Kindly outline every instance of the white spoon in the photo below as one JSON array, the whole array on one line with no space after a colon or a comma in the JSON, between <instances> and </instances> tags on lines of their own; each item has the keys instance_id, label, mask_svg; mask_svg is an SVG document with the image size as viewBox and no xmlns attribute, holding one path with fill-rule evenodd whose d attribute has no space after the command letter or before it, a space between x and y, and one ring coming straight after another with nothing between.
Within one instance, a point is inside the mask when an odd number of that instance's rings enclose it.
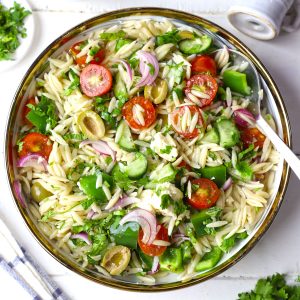
<instances>
[{"instance_id":1,"label":"white spoon","mask_svg":"<svg viewBox=\"0 0 300 300\"><path fill-rule=\"evenodd\" d=\"M250 97L251 102L248 108L256 119L256 124L259 129L268 137L273 144L277 150L284 158L289 165L300 180L300 161L297 157L293 152L284 142L270 126L261 115L260 105L262 100L259 96L260 86L260 81L259 76L254 65L246 56L239 52L235 50L229 49L230 53L233 54L232 58L234 62L234 65L238 65L245 61L249 63L249 64L245 72L247 74L247 78L252 88L252 93Z\"/></svg>"}]
</instances>

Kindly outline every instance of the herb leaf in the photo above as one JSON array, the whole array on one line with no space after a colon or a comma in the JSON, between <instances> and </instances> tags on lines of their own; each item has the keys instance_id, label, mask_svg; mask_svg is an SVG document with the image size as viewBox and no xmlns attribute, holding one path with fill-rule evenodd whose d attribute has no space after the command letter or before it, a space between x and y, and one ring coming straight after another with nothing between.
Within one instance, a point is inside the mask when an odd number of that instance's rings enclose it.
<instances>
[{"instance_id":1,"label":"herb leaf","mask_svg":"<svg viewBox=\"0 0 300 300\"><path fill-rule=\"evenodd\" d=\"M9 8L4 7L0 2L0 61L7 60L11 60L14 53L19 46L20 42L19 37L24 38L27 36L26 29L24 26L24 20L31 12L27 10L18 3L14 2L14 6Z\"/></svg>"}]
</instances>

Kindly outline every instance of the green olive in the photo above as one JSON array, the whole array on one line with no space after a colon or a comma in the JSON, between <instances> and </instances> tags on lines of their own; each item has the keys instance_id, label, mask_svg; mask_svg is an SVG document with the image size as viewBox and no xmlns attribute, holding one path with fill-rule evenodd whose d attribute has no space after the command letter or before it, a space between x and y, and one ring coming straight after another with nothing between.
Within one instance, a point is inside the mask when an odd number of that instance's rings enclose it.
<instances>
[{"instance_id":1,"label":"green olive","mask_svg":"<svg viewBox=\"0 0 300 300\"><path fill-rule=\"evenodd\" d=\"M91 140L98 140L102 138L105 134L105 126L101 118L96 112L89 110L79 114L78 119L78 123L79 127L83 134Z\"/></svg>"},{"instance_id":2,"label":"green olive","mask_svg":"<svg viewBox=\"0 0 300 300\"><path fill-rule=\"evenodd\" d=\"M178 33L182 40L183 39L193 39L194 37L194 36L193 32L185 30L181 31Z\"/></svg>"},{"instance_id":3,"label":"green olive","mask_svg":"<svg viewBox=\"0 0 300 300\"><path fill-rule=\"evenodd\" d=\"M32 199L38 203L45 199L46 198L53 195L53 194L44 188L39 182L35 182L31 187L31 193Z\"/></svg>"},{"instance_id":4,"label":"green olive","mask_svg":"<svg viewBox=\"0 0 300 300\"><path fill-rule=\"evenodd\" d=\"M158 104L162 103L165 99L168 93L168 86L166 81L162 79L158 79L155 81L155 85L151 86L146 86L144 90L144 95L146 99L150 99L154 104Z\"/></svg>"},{"instance_id":5,"label":"green olive","mask_svg":"<svg viewBox=\"0 0 300 300\"><path fill-rule=\"evenodd\" d=\"M121 245L116 245L118 246L113 246L112 248L108 249L104 256L102 260L101 266L105 268L111 275L119 275L125 270L129 263L131 256L130 250L126 247Z\"/></svg>"}]
</instances>

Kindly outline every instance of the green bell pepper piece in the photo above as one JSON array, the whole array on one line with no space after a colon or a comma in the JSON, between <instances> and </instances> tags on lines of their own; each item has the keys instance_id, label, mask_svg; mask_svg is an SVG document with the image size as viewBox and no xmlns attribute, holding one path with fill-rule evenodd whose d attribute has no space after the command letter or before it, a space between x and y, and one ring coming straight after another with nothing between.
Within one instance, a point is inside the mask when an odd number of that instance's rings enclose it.
<instances>
[{"instance_id":1,"label":"green bell pepper piece","mask_svg":"<svg viewBox=\"0 0 300 300\"><path fill-rule=\"evenodd\" d=\"M133 42L133 40L124 38L119 38L121 39L118 39L116 43L115 50L116 52L125 45L127 44L131 44L129 43Z\"/></svg>"},{"instance_id":2,"label":"green bell pepper piece","mask_svg":"<svg viewBox=\"0 0 300 300\"><path fill-rule=\"evenodd\" d=\"M182 259L184 264L189 263L192 258L192 253L193 247L191 242L190 241L186 241L184 242L179 246L181 246L182 254Z\"/></svg>"},{"instance_id":3,"label":"green bell pepper piece","mask_svg":"<svg viewBox=\"0 0 300 300\"><path fill-rule=\"evenodd\" d=\"M94 175L90 175L82 176L79 181L81 189L88 197L93 198L101 203L105 203L108 200L105 193L104 192L102 187L100 187L96 188L97 176L95 173ZM103 184L109 184L109 187L113 185L113 178L105 173L102 173L102 176Z\"/></svg>"},{"instance_id":4,"label":"green bell pepper piece","mask_svg":"<svg viewBox=\"0 0 300 300\"><path fill-rule=\"evenodd\" d=\"M217 184L219 188L223 186L226 180L226 167L223 165L219 165L221 166L211 167L206 167L202 169L201 168L201 173L202 177L207 178L213 181Z\"/></svg>"},{"instance_id":5,"label":"green bell pepper piece","mask_svg":"<svg viewBox=\"0 0 300 300\"><path fill-rule=\"evenodd\" d=\"M219 262L223 255L223 251L218 247L214 247L211 251L205 254L195 268L195 271L198 272L204 271L212 268Z\"/></svg>"},{"instance_id":6,"label":"green bell pepper piece","mask_svg":"<svg viewBox=\"0 0 300 300\"><path fill-rule=\"evenodd\" d=\"M111 225L110 230L110 234L111 236L114 240L117 245L121 245L126 246L130 248L135 249L137 248L137 238L138 240L139 227L138 223L134 222L129 222L123 225L119 225L121 218L116 218L115 222Z\"/></svg>"},{"instance_id":7,"label":"green bell pepper piece","mask_svg":"<svg viewBox=\"0 0 300 300\"><path fill-rule=\"evenodd\" d=\"M216 217L220 214L221 210L221 208L217 207L210 207L212 208L202 210L199 212L191 216L191 221L195 230L196 236L199 237L206 235L207 233L205 230L206 225L203 223L212 217Z\"/></svg>"},{"instance_id":8,"label":"green bell pepper piece","mask_svg":"<svg viewBox=\"0 0 300 300\"><path fill-rule=\"evenodd\" d=\"M177 272L182 271L182 253L181 248L176 248L168 247L165 252L159 257L160 265L161 270L167 270L173 272Z\"/></svg>"},{"instance_id":9,"label":"green bell pepper piece","mask_svg":"<svg viewBox=\"0 0 300 300\"><path fill-rule=\"evenodd\" d=\"M142 262L144 266L144 270L147 271L151 270L153 263L153 257L146 254L139 248L137 249L137 253Z\"/></svg>"},{"instance_id":10,"label":"green bell pepper piece","mask_svg":"<svg viewBox=\"0 0 300 300\"><path fill-rule=\"evenodd\" d=\"M251 91L251 89L248 85L247 81L247 77L245 73L238 72L233 70L225 70L223 74L223 82L225 86L230 88L232 91L245 95L250 95Z\"/></svg>"}]
</instances>

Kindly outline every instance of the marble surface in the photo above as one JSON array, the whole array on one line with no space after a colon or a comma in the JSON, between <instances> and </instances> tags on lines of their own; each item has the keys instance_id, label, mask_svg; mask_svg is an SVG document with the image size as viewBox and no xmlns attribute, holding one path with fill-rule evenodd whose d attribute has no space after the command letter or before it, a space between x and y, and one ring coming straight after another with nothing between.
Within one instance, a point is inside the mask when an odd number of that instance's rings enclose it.
<instances>
[{"instance_id":1,"label":"marble surface","mask_svg":"<svg viewBox=\"0 0 300 300\"><path fill-rule=\"evenodd\" d=\"M300 218L299 183L294 175L292 174L287 192L281 208L273 224L264 237L249 254L229 270L215 278L202 284L178 291L153 294L146 294L132 293L116 290L93 283L71 272L62 266L43 250L25 226L13 203L7 183L4 165L4 142L5 124L13 96L20 81L28 67L42 50L59 35L71 27L82 21L95 15L100 9L99 3L103 3L102 11L123 6L125 1L113 0L109 3L100 1L89 12L75 12L70 8L64 12L55 9L51 11L47 10L50 6L44 5L41 0L32 0L36 25L36 34L31 50L20 64L9 71L0 74L1 91L0 130L0 185L1 189L0 214L12 231L17 239L62 287L71 299L78 300L101 296L101 298L124 299L166 299L185 297L189 299L236 299L239 292L251 289L258 278L278 272L286 273L291 281L300 271L300 240L299 236ZM266 66L278 85L286 104L291 123L293 135L293 148L296 153L300 154L300 146L298 118L300 111L300 87L299 83L300 73L300 58L299 54L300 46L300 31L289 34L283 34L273 41L266 42L254 40L239 33L231 27L226 18L224 12L202 13L202 16L224 27L235 34L253 50ZM9 297L3 293L0 299L19 299L16 290ZM194 4L176 7L186 10L190 9L196 12ZM64 0L59 3L66 2L74 3L79 1ZM50 3L57 4L58 0L44 1ZM91 6L97 1L89 1ZM0 280L0 287L5 283ZM214 0L215 4L222 2Z\"/></svg>"}]
</instances>

